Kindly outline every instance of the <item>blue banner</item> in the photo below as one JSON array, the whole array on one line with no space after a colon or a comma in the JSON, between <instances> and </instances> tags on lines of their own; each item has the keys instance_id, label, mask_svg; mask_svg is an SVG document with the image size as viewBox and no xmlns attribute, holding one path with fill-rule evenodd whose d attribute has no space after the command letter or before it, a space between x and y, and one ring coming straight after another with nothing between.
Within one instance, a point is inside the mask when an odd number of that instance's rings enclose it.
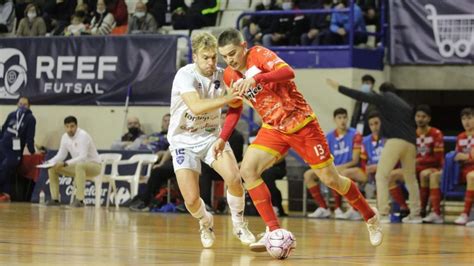
<instances>
[{"instance_id":1,"label":"blue banner","mask_svg":"<svg viewBox=\"0 0 474 266\"><path fill-rule=\"evenodd\" d=\"M390 64L474 64L474 1L470 0L393 0L389 1L390 19Z\"/></svg>"},{"instance_id":2,"label":"blue banner","mask_svg":"<svg viewBox=\"0 0 474 266\"><path fill-rule=\"evenodd\" d=\"M19 38L2 38L0 45L0 104L15 103L19 96L27 96L35 104L78 105L122 105L127 95L128 88L131 87L130 104L157 105L169 105L172 83L176 70L176 59L177 37L173 36L149 35L131 35L129 36L97 36L63 37Z\"/></svg>"}]
</instances>

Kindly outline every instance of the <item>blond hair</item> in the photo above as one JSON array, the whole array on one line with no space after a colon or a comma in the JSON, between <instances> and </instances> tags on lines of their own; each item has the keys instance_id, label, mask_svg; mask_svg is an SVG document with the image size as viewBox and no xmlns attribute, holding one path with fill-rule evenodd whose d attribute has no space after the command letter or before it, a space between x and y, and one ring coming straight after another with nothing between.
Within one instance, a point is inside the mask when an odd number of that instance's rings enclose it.
<instances>
[{"instance_id":1,"label":"blond hair","mask_svg":"<svg viewBox=\"0 0 474 266\"><path fill-rule=\"evenodd\" d=\"M203 49L210 50L216 50L217 48L217 39L212 34L205 32L195 34L192 38L192 53L196 53L199 51Z\"/></svg>"}]
</instances>

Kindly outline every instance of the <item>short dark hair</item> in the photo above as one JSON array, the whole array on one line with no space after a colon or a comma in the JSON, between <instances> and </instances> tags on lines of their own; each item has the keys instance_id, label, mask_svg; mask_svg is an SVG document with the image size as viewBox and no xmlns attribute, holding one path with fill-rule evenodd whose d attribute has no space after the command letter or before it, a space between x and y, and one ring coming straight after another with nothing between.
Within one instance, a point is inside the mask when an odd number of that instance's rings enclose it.
<instances>
[{"instance_id":1,"label":"short dark hair","mask_svg":"<svg viewBox=\"0 0 474 266\"><path fill-rule=\"evenodd\" d=\"M373 118L379 118L380 120L380 113L377 111L372 111L368 113L367 117L367 121L368 121Z\"/></svg>"},{"instance_id":2,"label":"short dark hair","mask_svg":"<svg viewBox=\"0 0 474 266\"><path fill-rule=\"evenodd\" d=\"M333 112L333 116L334 118L338 115L346 115L348 114L346 109L342 108L338 108Z\"/></svg>"},{"instance_id":3,"label":"short dark hair","mask_svg":"<svg viewBox=\"0 0 474 266\"><path fill-rule=\"evenodd\" d=\"M460 115L461 118L465 116L472 116L474 115L474 111L473 108L469 107L462 109Z\"/></svg>"},{"instance_id":4,"label":"short dark hair","mask_svg":"<svg viewBox=\"0 0 474 266\"><path fill-rule=\"evenodd\" d=\"M373 84L375 84L375 80L374 77L368 74L364 74L366 75L362 76L361 81L364 82L368 81L372 83Z\"/></svg>"},{"instance_id":5,"label":"short dark hair","mask_svg":"<svg viewBox=\"0 0 474 266\"><path fill-rule=\"evenodd\" d=\"M379 90L382 92L389 92L396 93L396 89L397 90L394 84L390 82L385 82L380 85Z\"/></svg>"},{"instance_id":6,"label":"short dark hair","mask_svg":"<svg viewBox=\"0 0 474 266\"><path fill-rule=\"evenodd\" d=\"M76 117L72 116L67 116L64 120L64 124L67 125L65 124L75 123L73 124L77 125L77 121Z\"/></svg>"},{"instance_id":7,"label":"short dark hair","mask_svg":"<svg viewBox=\"0 0 474 266\"><path fill-rule=\"evenodd\" d=\"M425 104L420 104L422 105L418 105L415 110L415 113L419 111L424 113L430 117L432 116L432 112L430 106L429 106Z\"/></svg>"},{"instance_id":8,"label":"short dark hair","mask_svg":"<svg viewBox=\"0 0 474 266\"><path fill-rule=\"evenodd\" d=\"M18 100L18 101L22 99L26 99L28 103L28 107L29 106L31 105L30 100L29 98L25 96L21 96Z\"/></svg>"},{"instance_id":9,"label":"short dark hair","mask_svg":"<svg viewBox=\"0 0 474 266\"><path fill-rule=\"evenodd\" d=\"M231 44L236 45L240 45L244 40L242 35L241 32L234 28L229 28L224 31L219 35L218 40L218 47L222 47Z\"/></svg>"}]
</instances>

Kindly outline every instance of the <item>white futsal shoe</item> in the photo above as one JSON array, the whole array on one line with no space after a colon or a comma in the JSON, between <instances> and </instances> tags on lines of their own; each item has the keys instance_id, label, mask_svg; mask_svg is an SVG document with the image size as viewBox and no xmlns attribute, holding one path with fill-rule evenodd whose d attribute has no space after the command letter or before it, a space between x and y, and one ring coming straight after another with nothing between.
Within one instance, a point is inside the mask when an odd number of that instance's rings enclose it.
<instances>
[{"instance_id":1,"label":"white futsal shoe","mask_svg":"<svg viewBox=\"0 0 474 266\"><path fill-rule=\"evenodd\" d=\"M251 251L256 252L265 252L266 250L266 246L265 244L268 236L270 232L268 227L266 227L266 232L264 233L259 234L260 239L256 242L253 243L249 245Z\"/></svg>"},{"instance_id":2,"label":"white futsal shoe","mask_svg":"<svg viewBox=\"0 0 474 266\"><path fill-rule=\"evenodd\" d=\"M336 210L335 208L334 214L334 218L337 219L345 219L345 216L343 211L339 208L337 208Z\"/></svg>"},{"instance_id":3,"label":"white futsal shoe","mask_svg":"<svg viewBox=\"0 0 474 266\"><path fill-rule=\"evenodd\" d=\"M442 217L436 213L434 212L430 212L426 217L421 220L426 223L431 223L440 224L444 223L444 221Z\"/></svg>"},{"instance_id":4,"label":"white futsal shoe","mask_svg":"<svg viewBox=\"0 0 474 266\"><path fill-rule=\"evenodd\" d=\"M380 219L377 208L372 207L373 212L374 211L375 215L370 219L366 222L367 228L369 233L369 237L370 241L373 246L378 246L382 243L383 239L383 236L382 227L380 223Z\"/></svg>"},{"instance_id":5,"label":"white futsal shoe","mask_svg":"<svg viewBox=\"0 0 474 266\"><path fill-rule=\"evenodd\" d=\"M204 248L208 248L212 247L213 244L215 239L215 236L213 228L213 216L211 215L209 223L206 225L200 223L200 232L201 242Z\"/></svg>"},{"instance_id":6,"label":"white futsal shoe","mask_svg":"<svg viewBox=\"0 0 474 266\"><path fill-rule=\"evenodd\" d=\"M461 215L455 219L454 223L460 225L465 225L468 221L468 217L466 213L461 213L463 214L459 214Z\"/></svg>"},{"instance_id":7,"label":"white futsal shoe","mask_svg":"<svg viewBox=\"0 0 474 266\"><path fill-rule=\"evenodd\" d=\"M307 215L308 217L313 218L329 218L331 214L331 211L328 209L320 207L318 207L314 212Z\"/></svg>"},{"instance_id":8,"label":"white futsal shoe","mask_svg":"<svg viewBox=\"0 0 474 266\"><path fill-rule=\"evenodd\" d=\"M244 222L238 223L234 223L233 230L233 234L240 240L242 244L249 245L255 242L256 242L256 238L248 228L248 222L246 221Z\"/></svg>"},{"instance_id":9,"label":"white futsal shoe","mask_svg":"<svg viewBox=\"0 0 474 266\"><path fill-rule=\"evenodd\" d=\"M347 220L355 221L359 221L363 220L363 219L360 213L351 207L344 213L344 218Z\"/></svg>"}]
</instances>

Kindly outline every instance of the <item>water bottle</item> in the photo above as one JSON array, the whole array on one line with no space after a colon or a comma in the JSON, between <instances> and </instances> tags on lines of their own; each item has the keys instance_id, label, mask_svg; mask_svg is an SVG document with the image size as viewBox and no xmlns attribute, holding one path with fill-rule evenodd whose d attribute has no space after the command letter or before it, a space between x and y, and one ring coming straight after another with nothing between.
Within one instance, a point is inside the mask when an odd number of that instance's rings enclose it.
<instances>
[{"instance_id":1,"label":"water bottle","mask_svg":"<svg viewBox=\"0 0 474 266\"><path fill-rule=\"evenodd\" d=\"M39 194L39 204L45 204L45 194L43 190L41 190Z\"/></svg>"}]
</instances>

